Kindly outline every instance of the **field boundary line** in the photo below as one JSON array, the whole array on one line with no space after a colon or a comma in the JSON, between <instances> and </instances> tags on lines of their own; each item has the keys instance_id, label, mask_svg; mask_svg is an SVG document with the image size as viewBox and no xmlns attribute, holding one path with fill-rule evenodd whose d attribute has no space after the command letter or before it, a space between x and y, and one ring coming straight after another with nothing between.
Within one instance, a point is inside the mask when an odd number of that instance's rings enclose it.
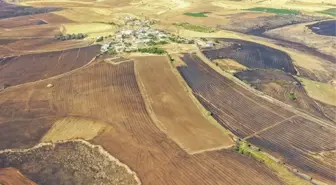
<instances>
[{"instance_id":1,"label":"field boundary line","mask_svg":"<svg viewBox=\"0 0 336 185\"><path fill-rule=\"evenodd\" d=\"M289 121L296 117L301 117L298 115L294 115L290 117L289 117L274 124L263 129L256 132L251 135L244 138L244 140L246 140L258 135L261 133L270 129L281 124L282 123L283 123L287 121Z\"/></svg>"}]
</instances>

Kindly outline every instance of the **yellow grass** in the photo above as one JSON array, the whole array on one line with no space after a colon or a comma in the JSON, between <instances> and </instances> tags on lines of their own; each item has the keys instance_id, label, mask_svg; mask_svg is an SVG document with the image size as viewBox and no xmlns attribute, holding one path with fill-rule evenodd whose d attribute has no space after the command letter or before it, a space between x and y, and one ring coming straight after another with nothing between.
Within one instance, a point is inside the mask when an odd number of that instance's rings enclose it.
<instances>
[{"instance_id":1,"label":"yellow grass","mask_svg":"<svg viewBox=\"0 0 336 185\"><path fill-rule=\"evenodd\" d=\"M56 121L53 126L46 134L42 139L41 141L44 142L54 142L73 139L80 139L89 140L93 139L96 135L108 127L102 122L84 119L83 118L67 117L62 119Z\"/></svg>"},{"instance_id":2,"label":"yellow grass","mask_svg":"<svg viewBox=\"0 0 336 185\"><path fill-rule=\"evenodd\" d=\"M248 68L247 67L243 65L242 65L236 61L231 59L217 59L213 61L217 64L218 64L221 69L226 71L232 74L238 71L244 70Z\"/></svg>"},{"instance_id":3,"label":"yellow grass","mask_svg":"<svg viewBox=\"0 0 336 185\"><path fill-rule=\"evenodd\" d=\"M63 29L62 32L65 34L71 34L75 33L75 34L79 33L88 34L89 37L105 36L114 34L116 30L116 27L112 25L103 23L76 23L72 24L64 24L62 25Z\"/></svg>"},{"instance_id":4,"label":"yellow grass","mask_svg":"<svg viewBox=\"0 0 336 185\"><path fill-rule=\"evenodd\" d=\"M60 11L54 12L54 13L65 17L73 21L78 22L87 23L98 22L96 21L102 22L106 22L113 21L113 9L109 8L104 8L86 7L78 7L74 8L71 8Z\"/></svg>"},{"instance_id":5,"label":"yellow grass","mask_svg":"<svg viewBox=\"0 0 336 185\"><path fill-rule=\"evenodd\" d=\"M329 84L313 81L308 79L302 78L299 77L299 78L302 82L309 96L315 99L328 104L336 106L336 88L333 86Z\"/></svg>"}]
</instances>

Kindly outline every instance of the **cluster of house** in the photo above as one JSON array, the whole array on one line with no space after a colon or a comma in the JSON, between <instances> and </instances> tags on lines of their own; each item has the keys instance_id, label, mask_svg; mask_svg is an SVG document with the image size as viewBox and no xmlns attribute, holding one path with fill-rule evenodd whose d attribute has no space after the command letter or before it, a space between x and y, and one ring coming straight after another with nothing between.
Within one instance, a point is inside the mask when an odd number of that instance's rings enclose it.
<instances>
[{"instance_id":1,"label":"cluster of house","mask_svg":"<svg viewBox=\"0 0 336 185\"><path fill-rule=\"evenodd\" d=\"M117 32L113 38L102 46L101 49L102 52L111 51L111 50L117 53L135 51L141 48L156 45L160 45L172 42L190 44L194 44L195 42L201 47L207 47L212 46L212 44L198 39L191 39L183 38L173 34L160 30L155 29L150 26L155 22L148 20L144 21L137 19L126 18L125 25L128 29L123 29Z\"/></svg>"}]
</instances>

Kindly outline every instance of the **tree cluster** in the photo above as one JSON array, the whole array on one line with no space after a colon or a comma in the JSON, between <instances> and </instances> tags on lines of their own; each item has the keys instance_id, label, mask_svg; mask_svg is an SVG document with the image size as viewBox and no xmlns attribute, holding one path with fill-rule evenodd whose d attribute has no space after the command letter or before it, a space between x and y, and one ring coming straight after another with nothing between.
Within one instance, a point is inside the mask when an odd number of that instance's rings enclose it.
<instances>
[{"instance_id":1,"label":"tree cluster","mask_svg":"<svg viewBox=\"0 0 336 185\"><path fill-rule=\"evenodd\" d=\"M56 35L55 38L57 40L63 40L61 41L68 40L74 40L85 39L83 38L87 37L87 35L82 33L77 33L79 34L68 34L62 35L64 34Z\"/></svg>"}]
</instances>

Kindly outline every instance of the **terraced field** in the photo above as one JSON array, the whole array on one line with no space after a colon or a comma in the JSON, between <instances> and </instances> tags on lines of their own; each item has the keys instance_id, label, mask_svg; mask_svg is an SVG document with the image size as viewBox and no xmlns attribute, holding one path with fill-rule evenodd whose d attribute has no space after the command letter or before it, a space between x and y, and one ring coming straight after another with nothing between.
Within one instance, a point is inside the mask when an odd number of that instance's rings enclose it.
<instances>
[{"instance_id":1,"label":"terraced field","mask_svg":"<svg viewBox=\"0 0 336 185\"><path fill-rule=\"evenodd\" d=\"M26 83L44 79L64 73L75 69L83 66L88 63L99 53L100 49L99 45L89 46L90 47L79 48L61 51L41 53L35 54L31 54L20 56L5 58L0 59L0 84L7 84L13 86Z\"/></svg>"},{"instance_id":2,"label":"terraced field","mask_svg":"<svg viewBox=\"0 0 336 185\"><path fill-rule=\"evenodd\" d=\"M291 59L288 54L278 50L259 44L247 41L240 40L236 39L218 39L223 42L223 47L219 49L214 49L204 50L203 52L210 60L223 59L232 59L249 68L275 69L279 69L292 74L296 74L296 70L295 70Z\"/></svg>"},{"instance_id":3,"label":"terraced field","mask_svg":"<svg viewBox=\"0 0 336 185\"><path fill-rule=\"evenodd\" d=\"M335 136L336 131L334 127L323 125L309 120L293 113L279 106L270 103L262 98L259 97L223 76L222 76L213 69L203 62L195 54L185 54L183 59L187 66L181 66L177 68L192 89L194 94L203 105L211 112L213 117L226 128L238 136L247 139L252 143L274 153L279 157L284 159L288 164L297 168L309 174L315 178L328 182L332 182L336 179L333 173L335 169L333 165L318 164L313 156L309 155L313 152L318 153L331 151L336 149L334 134ZM261 141L254 138L261 134L275 138L265 138ZM278 137L274 132L279 133ZM281 147L277 142L282 143ZM284 137L283 141L279 137Z\"/></svg>"},{"instance_id":4,"label":"terraced field","mask_svg":"<svg viewBox=\"0 0 336 185\"><path fill-rule=\"evenodd\" d=\"M264 166L258 162L245 157L231 150L214 151L191 155L181 148L163 132L157 127L158 123L154 123L149 114L139 88L134 69L134 63L131 61L114 64L107 63L99 60L79 70L70 72L56 78L43 80L29 86L25 85L0 92L0 106L6 108L4 112L0 112L0 126L7 120L11 120L11 125L16 128L10 134L3 136L5 129L0 129L0 136L7 138L0 140L3 148L28 148L33 144L37 144L44 134L34 133L37 140L29 143L25 142L27 133L36 130L36 126L22 127L33 120L46 118L53 119L47 122L52 123L55 116L59 118L67 116L74 116L99 120L107 125L111 129L106 129L99 133L91 142L100 145L112 155L130 167L138 176L143 184L188 184L193 185L199 183L211 185L220 182L227 184L284 184L275 175ZM22 103L26 105L25 109L16 109ZM45 88L48 83L54 84L54 88ZM12 145L9 141L16 141L16 146ZM21 127L15 124L22 122ZM239 178L234 177L239 173ZM29 105L34 105L34 108Z\"/></svg>"}]
</instances>

